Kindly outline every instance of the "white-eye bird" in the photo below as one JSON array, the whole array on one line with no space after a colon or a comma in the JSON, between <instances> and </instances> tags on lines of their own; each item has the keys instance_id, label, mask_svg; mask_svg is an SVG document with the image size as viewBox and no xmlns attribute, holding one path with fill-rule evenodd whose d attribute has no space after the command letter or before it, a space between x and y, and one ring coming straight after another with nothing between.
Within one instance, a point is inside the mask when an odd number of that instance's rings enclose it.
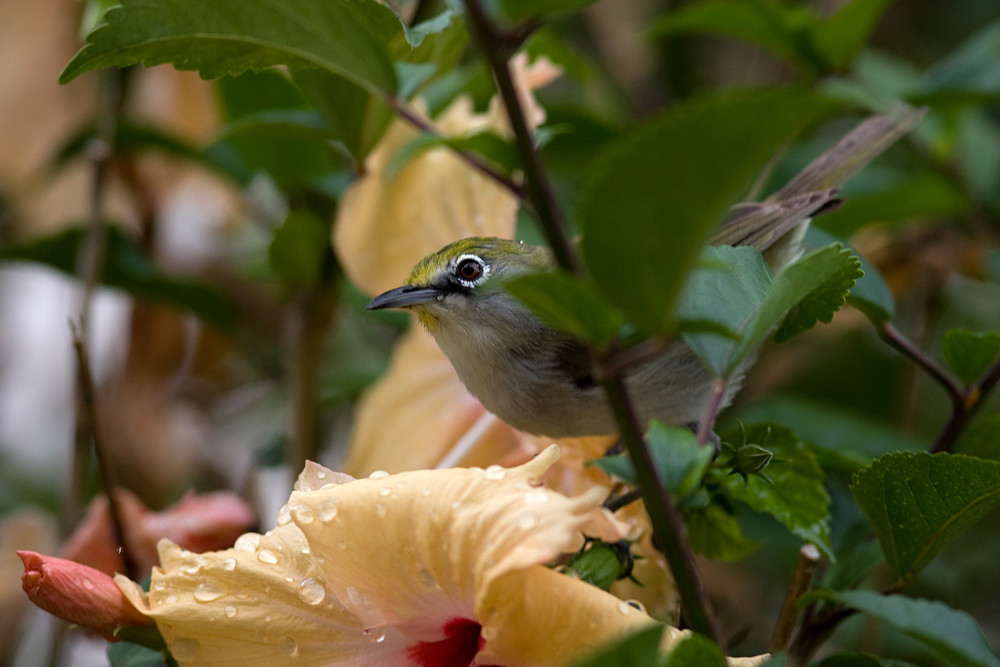
<instances>
[{"instance_id":1,"label":"white-eye bird","mask_svg":"<svg viewBox=\"0 0 1000 667\"><path fill-rule=\"evenodd\" d=\"M400 308L414 311L451 362L464 385L490 411L518 430L554 438L617 434L618 429L602 387L596 382L593 354L584 342L543 322L502 287L509 278L553 268L553 259L549 249L497 238L475 237L454 242L418 262L403 286L377 296L368 305L369 309ZM775 271L800 255L801 240L810 217L837 204L836 188L915 124L923 112L908 110L867 119L808 167L779 192L763 202L738 204L710 243L718 245L749 245L761 250ZM654 418L675 426L696 423L703 415L711 396L712 377L688 345L679 340L671 343L661 354L628 368L624 379L628 393L641 425ZM739 387L745 367L730 378L723 404L728 404Z\"/></svg>"}]
</instances>

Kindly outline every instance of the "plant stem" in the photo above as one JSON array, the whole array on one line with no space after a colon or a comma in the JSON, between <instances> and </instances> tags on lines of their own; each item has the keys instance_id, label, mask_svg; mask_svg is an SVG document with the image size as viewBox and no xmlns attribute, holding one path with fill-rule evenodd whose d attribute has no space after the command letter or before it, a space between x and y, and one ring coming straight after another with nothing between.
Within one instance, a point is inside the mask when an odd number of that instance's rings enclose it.
<instances>
[{"instance_id":1,"label":"plant stem","mask_svg":"<svg viewBox=\"0 0 1000 667\"><path fill-rule=\"evenodd\" d=\"M77 375L84 409L78 420L87 425L95 456L107 497L114 537L119 547L126 574L133 579L139 575L126 538L127 527L122 509L115 494L118 485L110 462L97 407L97 398L84 337L81 326L71 321L70 326L73 344L78 364L78 371Z\"/></svg>"},{"instance_id":2,"label":"plant stem","mask_svg":"<svg viewBox=\"0 0 1000 667\"><path fill-rule=\"evenodd\" d=\"M876 326L879 337L884 341L916 364L945 389L954 403L961 403L963 391L945 370L901 333L890 321Z\"/></svg>"},{"instance_id":3,"label":"plant stem","mask_svg":"<svg viewBox=\"0 0 1000 667\"><path fill-rule=\"evenodd\" d=\"M777 620L774 629L769 647L769 652L773 653L783 650L788 646L799 615L799 609L797 603L798 598L810 588L813 576L820 561L820 554L815 545L807 544L801 547L795 571L787 591Z\"/></svg>"},{"instance_id":4,"label":"plant stem","mask_svg":"<svg viewBox=\"0 0 1000 667\"><path fill-rule=\"evenodd\" d=\"M653 527L654 543L666 557L680 594L684 611L691 628L711 639L724 651L725 643L699 574L682 519L659 479L621 376L607 376L603 382L616 418L622 429L622 437L634 467L644 503Z\"/></svg>"},{"instance_id":5,"label":"plant stem","mask_svg":"<svg viewBox=\"0 0 1000 667\"><path fill-rule=\"evenodd\" d=\"M527 198L534 209L543 232L558 264L563 268L577 274L582 273L581 263L573 250L566 232L566 225L546 169L536 148L534 139L517 92L510 67L509 57L512 53L512 40L503 35L493 23L479 0L465 0L469 24L491 69L510 122L524 175ZM524 40L524 35L519 33L517 39Z\"/></svg>"},{"instance_id":6,"label":"plant stem","mask_svg":"<svg viewBox=\"0 0 1000 667\"><path fill-rule=\"evenodd\" d=\"M522 186L507 176L496 170L474 153L455 147L450 147L459 157L472 167L493 180L519 199L523 198L524 194ZM441 136L433 124L423 118L406 105L403 101L393 97L386 100L387 104L404 120L423 132L437 137Z\"/></svg>"}]
</instances>

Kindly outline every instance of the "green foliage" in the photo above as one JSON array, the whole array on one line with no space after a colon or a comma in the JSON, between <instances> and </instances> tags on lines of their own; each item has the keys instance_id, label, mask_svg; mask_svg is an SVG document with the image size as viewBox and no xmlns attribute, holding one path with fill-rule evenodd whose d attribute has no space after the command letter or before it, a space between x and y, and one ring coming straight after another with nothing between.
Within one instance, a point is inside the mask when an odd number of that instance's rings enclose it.
<instances>
[{"instance_id":1,"label":"green foliage","mask_svg":"<svg viewBox=\"0 0 1000 667\"><path fill-rule=\"evenodd\" d=\"M674 307L681 292L683 280L728 207L744 193L763 164L792 133L828 110L823 100L797 89L781 89L751 94L733 95L675 106L662 117L613 141L595 161L591 176L582 189L577 214L583 236L581 250L588 269L600 287L645 334L670 333L674 328Z\"/></svg>"},{"instance_id":2,"label":"green foliage","mask_svg":"<svg viewBox=\"0 0 1000 667\"><path fill-rule=\"evenodd\" d=\"M653 421L646 435L646 440L659 478L664 487L679 498L684 498L691 494L700 484L705 473L712 460L714 453L711 447L698 444L697 440L690 430L665 426L657 421ZM624 454L600 459L595 463L605 471L632 484L636 483L635 472L630 458Z\"/></svg>"},{"instance_id":3,"label":"green foliage","mask_svg":"<svg viewBox=\"0 0 1000 667\"><path fill-rule=\"evenodd\" d=\"M205 78L232 76L283 64L299 68L318 67L344 77L373 94L394 94L398 80L384 45L400 35L404 28L391 10L371 0L315 3L308 0L264 0L248 5L215 0L167 0L151 4L133 0L126 0L106 13L106 22L88 35L88 42L67 66L59 80L66 83L83 72L110 66L172 64L180 70L197 70Z\"/></svg>"},{"instance_id":4,"label":"green foliage","mask_svg":"<svg viewBox=\"0 0 1000 667\"><path fill-rule=\"evenodd\" d=\"M223 329L230 329L236 324L237 312L235 306L226 296L213 287L197 280L168 276L155 267L137 246L132 243L116 226L108 225L105 230L104 262L97 272L102 285L122 290L140 300L147 300L191 312L207 323ZM75 275L81 246L84 242L85 232L79 228L71 228L59 234L18 245L0 247L0 261L29 261L45 265L69 275Z\"/></svg>"},{"instance_id":5,"label":"green foliage","mask_svg":"<svg viewBox=\"0 0 1000 667\"><path fill-rule=\"evenodd\" d=\"M962 329L954 329L947 331L942 341L942 351L949 366L962 381L968 384L974 382L992 365L1000 358L1000 332L993 331L983 332L973 332Z\"/></svg>"},{"instance_id":6,"label":"green foliage","mask_svg":"<svg viewBox=\"0 0 1000 667\"><path fill-rule=\"evenodd\" d=\"M109 644L107 652L109 664L113 667L176 667L177 663L173 658L166 655L161 651L157 651L143 646L126 642Z\"/></svg>"},{"instance_id":7,"label":"green foliage","mask_svg":"<svg viewBox=\"0 0 1000 667\"><path fill-rule=\"evenodd\" d=\"M853 476L851 490L858 503L872 522L886 558L902 582L908 582L936 556L943 548L1000 502L1000 463L959 455L921 453L897 453L884 455Z\"/></svg>"},{"instance_id":8,"label":"green foliage","mask_svg":"<svg viewBox=\"0 0 1000 667\"><path fill-rule=\"evenodd\" d=\"M823 485L825 476L815 457L797 437L788 429L775 425L760 424L747 427L743 437L750 443L758 443L774 455L772 462L766 469L766 475L750 475L747 480L737 475L727 475L719 481L732 499L745 503L753 510L773 517L804 542L815 544L823 554L832 560L834 556L830 541L829 510L830 497Z\"/></svg>"},{"instance_id":9,"label":"green foliage","mask_svg":"<svg viewBox=\"0 0 1000 667\"><path fill-rule=\"evenodd\" d=\"M717 645L702 635L698 634L693 634L679 643L670 653L663 667L725 667L726 663L725 657Z\"/></svg>"},{"instance_id":10,"label":"green foliage","mask_svg":"<svg viewBox=\"0 0 1000 667\"><path fill-rule=\"evenodd\" d=\"M603 346L619 333L624 319L620 311L612 305L592 281L578 278L564 271L553 271L542 274L526 275L507 282L505 288L549 324L596 346Z\"/></svg>"},{"instance_id":11,"label":"green foliage","mask_svg":"<svg viewBox=\"0 0 1000 667\"><path fill-rule=\"evenodd\" d=\"M657 655L657 650L663 630L663 626L655 625L629 636L614 644L596 652L589 657L574 663L573 667L657 667L662 664Z\"/></svg>"},{"instance_id":12,"label":"green foliage","mask_svg":"<svg viewBox=\"0 0 1000 667\"><path fill-rule=\"evenodd\" d=\"M849 289L860 275L860 263L850 251L836 244L809 253L780 271L771 279L770 270L753 248L710 248L706 251L711 262L719 262L725 269L710 267L694 274L681 309L682 318L695 321L715 319L727 329L739 334L736 339L701 332L685 334L685 339L716 376L727 377L754 352L779 323L778 335L782 341L820 321L828 321L844 302Z\"/></svg>"},{"instance_id":13,"label":"green foliage","mask_svg":"<svg viewBox=\"0 0 1000 667\"><path fill-rule=\"evenodd\" d=\"M963 612L952 609L940 602L909 598L899 595L883 595L869 591L820 592L822 598L841 603L869 615L925 644L950 665L957 667L995 667L1000 664L1000 659L990 647L973 618Z\"/></svg>"},{"instance_id":14,"label":"green foliage","mask_svg":"<svg viewBox=\"0 0 1000 667\"><path fill-rule=\"evenodd\" d=\"M692 548L705 557L733 562L743 560L755 551L759 546L744 535L737 518L729 508L717 503L713 503L706 506L692 509L685 512L684 516Z\"/></svg>"},{"instance_id":15,"label":"green foliage","mask_svg":"<svg viewBox=\"0 0 1000 667\"><path fill-rule=\"evenodd\" d=\"M272 270L281 281L291 287L314 285L319 282L328 246L329 232L328 225L314 215L306 212L292 211L275 231L269 249L269 257Z\"/></svg>"}]
</instances>

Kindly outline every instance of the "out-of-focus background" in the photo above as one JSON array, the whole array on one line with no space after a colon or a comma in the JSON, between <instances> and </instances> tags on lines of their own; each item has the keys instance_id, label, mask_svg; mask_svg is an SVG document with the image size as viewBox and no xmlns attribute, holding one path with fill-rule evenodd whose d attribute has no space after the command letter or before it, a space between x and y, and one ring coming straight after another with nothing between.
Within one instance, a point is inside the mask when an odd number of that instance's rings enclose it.
<instances>
[{"instance_id":1,"label":"out-of-focus background","mask_svg":"<svg viewBox=\"0 0 1000 667\"><path fill-rule=\"evenodd\" d=\"M99 487L95 462L75 444L79 407L71 329L86 304L87 347L99 396L99 417L114 476L152 508L164 507L189 490L231 489L250 501L266 526L291 478L295 462L308 455L337 468L347 457L357 399L388 366L393 342L409 323L406 317L365 312L367 296L340 277L328 241L328 227L355 164L293 128L262 123L252 112L272 106L300 106L294 90L265 75L209 82L168 67L92 73L61 87L56 78L79 47L90 6L75 0L0 2L0 665L106 664L103 641L54 649L52 622L29 607L20 587L15 547L55 553ZM936 107L929 124L954 124L950 145L938 146L942 165L903 185L913 202L907 210L865 198L866 183L851 183L843 194L865 204L829 222L882 270L900 305L899 321L918 344L934 350L942 330L955 323L973 329L1000 329L997 236L1000 227L1000 8L995 0L897 0L887 9L854 73L875 91L901 95L981 61L979 99ZM538 94L552 125L569 118L595 133L646 116L698 90L796 79L793 70L760 48L716 36L648 37L647 21L664 7L648 0L601 0L538 40L562 57L563 79ZM764 352L731 414L762 416L811 410L844 415L845 434L878 432L925 448L950 409L944 395L877 340L860 314L847 309L832 323ZM990 525L952 547L917 584L918 591L973 611L994 641L1000 640L1000 587L995 572L1000 526L995 515ZM744 576L738 565L706 564L714 590L727 592L723 615L753 636L755 609L780 605L789 546L765 526L749 527L763 542L753 561L758 573L774 560L774 580ZM587 165L573 141L555 141L545 150L560 189L568 202ZM106 223L102 285L87 286L87 233L96 218ZM317 218L282 236L277 232L303 203ZM116 136L115 158L103 163L101 137ZM878 646L859 623L845 629ZM806 4L820 12L840 4L830 0ZM480 107L489 96L489 80L481 75ZM310 372L316 374L318 393L309 393ZM859 228L862 215L883 223ZM118 118L118 128L101 127L110 115ZM876 166L867 177L890 178ZM297 410L306 399L315 409Z\"/></svg>"}]
</instances>

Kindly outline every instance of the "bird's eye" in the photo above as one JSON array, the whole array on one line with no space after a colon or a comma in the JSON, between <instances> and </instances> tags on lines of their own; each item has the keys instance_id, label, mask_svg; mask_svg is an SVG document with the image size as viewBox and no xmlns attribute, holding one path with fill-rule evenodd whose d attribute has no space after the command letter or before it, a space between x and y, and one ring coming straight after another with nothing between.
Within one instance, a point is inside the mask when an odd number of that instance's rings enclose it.
<instances>
[{"instance_id":1,"label":"bird's eye","mask_svg":"<svg viewBox=\"0 0 1000 667\"><path fill-rule=\"evenodd\" d=\"M467 287L474 287L481 282L488 272L489 268L481 258L471 255L460 258L455 267L455 273L460 283Z\"/></svg>"}]
</instances>

